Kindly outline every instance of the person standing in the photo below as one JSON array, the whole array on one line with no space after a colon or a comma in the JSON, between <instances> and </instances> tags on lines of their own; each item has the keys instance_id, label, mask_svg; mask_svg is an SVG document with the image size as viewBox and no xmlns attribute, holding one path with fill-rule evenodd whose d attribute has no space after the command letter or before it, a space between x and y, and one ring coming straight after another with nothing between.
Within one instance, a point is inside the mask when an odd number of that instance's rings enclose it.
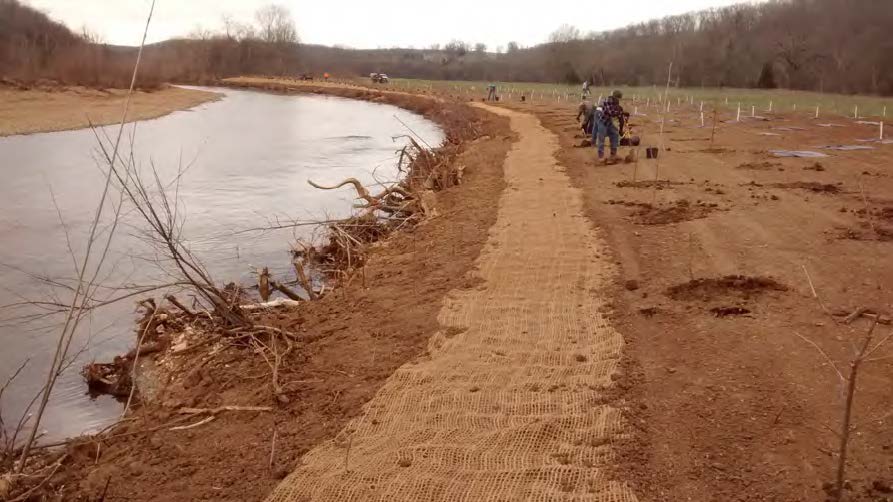
<instances>
[{"instance_id":1,"label":"person standing","mask_svg":"<svg viewBox=\"0 0 893 502\"><path fill-rule=\"evenodd\" d=\"M488 92L487 101L497 101L497 87L495 83L490 83L488 86Z\"/></svg>"},{"instance_id":2,"label":"person standing","mask_svg":"<svg viewBox=\"0 0 893 502\"><path fill-rule=\"evenodd\" d=\"M595 112L595 127L593 130L593 145L597 147L599 160L604 158L605 141L606 137L610 140L610 157L608 161L614 163L617 161L617 152L620 140L620 131L624 125L624 112L620 102L623 95L621 91L615 90L611 95L604 99Z\"/></svg>"},{"instance_id":3,"label":"person standing","mask_svg":"<svg viewBox=\"0 0 893 502\"><path fill-rule=\"evenodd\" d=\"M591 96L590 85L589 81L588 79L584 81L582 89L582 99L586 99Z\"/></svg>"}]
</instances>

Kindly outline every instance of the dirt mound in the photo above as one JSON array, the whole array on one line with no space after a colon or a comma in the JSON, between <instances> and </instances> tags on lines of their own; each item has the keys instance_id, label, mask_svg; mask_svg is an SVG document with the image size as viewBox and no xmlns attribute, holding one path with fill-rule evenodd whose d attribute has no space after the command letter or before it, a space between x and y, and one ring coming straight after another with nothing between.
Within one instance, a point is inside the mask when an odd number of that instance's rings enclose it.
<instances>
[{"instance_id":1,"label":"dirt mound","mask_svg":"<svg viewBox=\"0 0 893 502\"><path fill-rule=\"evenodd\" d=\"M872 208L870 212L872 218L882 220L888 220L893 221L893 207L883 207L879 208ZM860 209L855 212L860 217L865 218L868 213L867 209Z\"/></svg>"},{"instance_id":2,"label":"dirt mound","mask_svg":"<svg viewBox=\"0 0 893 502\"><path fill-rule=\"evenodd\" d=\"M839 238L848 240L865 241L877 241L886 242L893 241L893 230L887 227L874 225L874 228L847 228L841 231Z\"/></svg>"},{"instance_id":3,"label":"dirt mound","mask_svg":"<svg viewBox=\"0 0 893 502\"><path fill-rule=\"evenodd\" d=\"M724 306L722 307L715 307L709 310L717 317L721 317L738 316L745 315L751 313L749 309L741 307L732 307Z\"/></svg>"},{"instance_id":4,"label":"dirt mound","mask_svg":"<svg viewBox=\"0 0 893 502\"><path fill-rule=\"evenodd\" d=\"M623 181L615 183L615 186L619 188L650 188L655 186L659 189L670 186L677 185L682 185L686 183L682 182L679 182L667 180L644 180L642 181Z\"/></svg>"},{"instance_id":5,"label":"dirt mound","mask_svg":"<svg viewBox=\"0 0 893 502\"><path fill-rule=\"evenodd\" d=\"M727 148L719 147L713 147L711 148L706 148L702 150L699 151L702 153L707 153L714 154L727 153L733 152L736 150Z\"/></svg>"},{"instance_id":6,"label":"dirt mound","mask_svg":"<svg viewBox=\"0 0 893 502\"><path fill-rule=\"evenodd\" d=\"M716 208L715 204L698 203L693 205L687 200L683 199L664 207L655 207L649 204L642 204L639 209L632 214L637 223L645 225L663 225L704 218Z\"/></svg>"},{"instance_id":7,"label":"dirt mound","mask_svg":"<svg viewBox=\"0 0 893 502\"><path fill-rule=\"evenodd\" d=\"M818 193L826 193L835 194L841 191L839 185L830 184L826 184L815 182L804 182L779 183L768 185L776 188L795 189L803 189Z\"/></svg>"},{"instance_id":8,"label":"dirt mound","mask_svg":"<svg viewBox=\"0 0 893 502\"><path fill-rule=\"evenodd\" d=\"M738 275L730 275L719 278L709 278L695 279L688 282L670 287L666 293L671 299L684 301L693 300L700 300L707 301L714 298L733 296L748 299L768 291L787 291L788 287L770 278L764 277L753 277Z\"/></svg>"},{"instance_id":9,"label":"dirt mound","mask_svg":"<svg viewBox=\"0 0 893 502\"><path fill-rule=\"evenodd\" d=\"M736 165L736 169L755 170L773 170L781 166L781 163L775 162L764 161L762 162L751 162L743 163L737 166Z\"/></svg>"},{"instance_id":10,"label":"dirt mound","mask_svg":"<svg viewBox=\"0 0 893 502\"><path fill-rule=\"evenodd\" d=\"M807 166L803 167L803 170L811 170L819 172L822 172L826 170L824 166L819 162L815 162L815 163L809 166Z\"/></svg>"}]
</instances>

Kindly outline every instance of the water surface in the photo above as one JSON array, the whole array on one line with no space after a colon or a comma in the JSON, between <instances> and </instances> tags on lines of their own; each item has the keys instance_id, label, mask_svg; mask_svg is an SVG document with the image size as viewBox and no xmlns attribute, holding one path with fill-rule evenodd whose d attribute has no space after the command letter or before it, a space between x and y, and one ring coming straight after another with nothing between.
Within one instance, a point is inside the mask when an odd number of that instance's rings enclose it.
<instances>
[{"instance_id":1,"label":"water surface","mask_svg":"<svg viewBox=\"0 0 893 502\"><path fill-rule=\"evenodd\" d=\"M123 149L148 177L153 166L166 183L182 171L177 208L185 220L184 237L218 282L253 283L256 268L267 266L283 280L293 277L288 250L297 237L307 237L308 227L266 232L244 232L249 229L303 220L318 220L349 215L354 195L350 187L335 191L320 191L307 185L307 179L330 185L352 176L367 184L395 179L396 150L407 141L393 137L409 133L395 115L433 146L444 140L438 127L420 116L392 106L323 96L287 96L217 88L225 99L163 117L127 126ZM66 241L67 228L75 255L81 256L103 183L95 135L90 129L0 138L0 306L31 299L69 299L64 288L49 285L45 279L66 283L77 274ZM127 300L95 312L83 323L73 348L81 352L54 390L51 410L41 426L51 439L95 431L120 413L120 406L110 398L88 399L79 370L87 361L107 359L130 348L134 342L134 300ZM15 385L2 399L4 423L17 420L30 398L40 389L51 359L60 318L51 317L23 322L18 317L41 312L31 308L0 309L0 384L26 359L31 360ZM159 265L155 251L140 238L145 227L126 205L125 213L102 272L100 295L118 296L115 286L160 284L171 279ZM99 134L113 136L118 128L111 126L100 129Z\"/></svg>"}]
</instances>

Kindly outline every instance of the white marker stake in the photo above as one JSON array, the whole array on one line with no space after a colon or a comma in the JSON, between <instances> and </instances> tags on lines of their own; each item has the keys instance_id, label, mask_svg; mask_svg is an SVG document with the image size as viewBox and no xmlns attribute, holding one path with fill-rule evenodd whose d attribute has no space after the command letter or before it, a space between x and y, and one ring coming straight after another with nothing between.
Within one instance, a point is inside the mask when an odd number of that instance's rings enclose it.
<instances>
[{"instance_id":1,"label":"white marker stake","mask_svg":"<svg viewBox=\"0 0 893 502\"><path fill-rule=\"evenodd\" d=\"M793 112L796 112L797 110L797 106L796 102L793 106Z\"/></svg>"},{"instance_id":2,"label":"white marker stake","mask_svg":"<svg viewBox=\"0 0 893 502\"><path fill-rule=\"evenodd\" d=\"M700 103L700 111L703 112L704 104L704 103L702 100Z\"/></svg>"},{"instance_id":3,"label":"white marker stake","mask_svg":"<svg viewBox=\"0 0 893 502\"><path fill-rule=\"evenodd\" d=\"M736 121L739 122L740 122L741 114L741 105L742 104L738 103L737 116Z\"/></svg>"},{"instance_id":4,"label":"white marker stake","mask_svg":"<svg viewBox=\"0 0 893 502\"><path fill-rule=\"evenodd\" d=\"M815 114L815 118L818 119L819 117L819 107L817 104Z\"/></svg>"},{"instance_id":5,"label":"white marker stake","mask_svg":"<svg viewBox=\"0 0 893 502\"><path fill-rule=\"evenodd\" d=\"M856 105L854 109L854 119L858 120L858 105Z\"/></svg>"},{"instance_id":6,"label":"white marker stake","mask_svg":"<svg viewBox=\"0 0 893 502\"><path fill-rule=\"evenodd\" d=\"M886 104L883 109L883 117L886 118L887 108Z\"/></svg>"},{"instance_id":7,"label":"white marker stake","mask_svg":"<svg viewBox=\"0 0 893 502\"><path fill-rule=\"evenodd\" d=\"M883 141L884 139L884 121L881 121L880 124L880 140Z\"/></svg>"},{"instance_id":8,"label":"white marker stake","mask_svg":"<svg viewBox=\"0 0 893 502\"><path fill-rule=\"evenodd\" d=\"M728 105L728 97L726 97L725 100L725 104Z\"/></svg>"},{"instance_id":9,"label":"white marker stake","mask_svg":"<svg viewBox=\"0 0 893 502\"><path fill-rule=\"evenodd\" d=\"M636 106L634 109L633 115L636 116L638 115L638 109Z\"/></svg>"},{"instance_id":10,"label":"white marker stake","mask_svg":"<svg viewBox=\"0 0 893 502\"><path fill-rule=\"evenodd\" d=\"M773 109L773 103L774 102L770 101L768 111L771 113Z\"/></svg>"},{"instance_id":11,"label":"white marker stake","mask_svg":"<svg viewBox=\"0 0 893 502\"><path fill-rule=\"evenodd\" d=\"M702 129L705 125L704 113L702 112L700 113L701 123L701 124Z\"/></svg>"},{"instance_id":12,"label":"white marker stake","mask_svg":"<svg viewBox=\"0 0 893 502\"><path fill-rule=\"evenodd\" d=\"M755 105L752 105L752 114L751 116L752 118L755 117Z\"/></svg>"}]
</instances>

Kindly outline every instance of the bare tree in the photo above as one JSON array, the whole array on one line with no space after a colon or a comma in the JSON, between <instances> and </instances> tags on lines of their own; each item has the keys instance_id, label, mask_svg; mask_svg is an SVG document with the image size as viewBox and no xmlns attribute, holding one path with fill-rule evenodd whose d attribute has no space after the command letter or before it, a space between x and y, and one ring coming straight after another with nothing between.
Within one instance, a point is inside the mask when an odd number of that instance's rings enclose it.
<instances>
[{"instance_id":1,"label":"bare tree","mask_svg":"<svg viewBox=\"0 0 893 502\"><path fill-rule=\"evenodd\" d=\"M289 10L285 7L280 5L271 4L257 10L255 14L255 18L259 28L259 33L260 39L266 42L278 44L293 44L299 41L297 30L295 23Z\"/></svg>"},{"instance_id":2,"label":"bare tree","mask_svg":"<svg viewBox=\"0 0 893 502\"><path fill-rule=\"evenodd\" d=\"M574 41L582 38L581 33L579 29L569 24L563 24L549 35L548 40L551 43L564 43Z\"/></svg>"}]
</instances>

